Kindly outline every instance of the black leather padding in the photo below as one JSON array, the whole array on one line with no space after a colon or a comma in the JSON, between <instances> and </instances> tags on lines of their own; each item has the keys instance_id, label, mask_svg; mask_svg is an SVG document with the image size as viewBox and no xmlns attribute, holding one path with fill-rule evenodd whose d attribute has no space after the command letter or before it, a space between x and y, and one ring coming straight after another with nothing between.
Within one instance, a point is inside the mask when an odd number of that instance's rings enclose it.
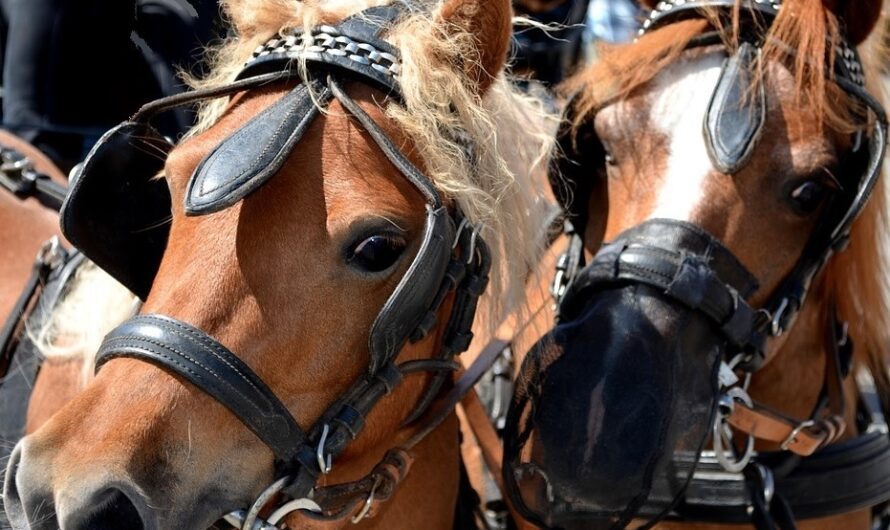
<instances>
[{"instance_id":1,"label":"black leather padding","mask_svg":"<svg viewBox=\"0 0 890 530\"><path fill-rule=\"evenodd\" d=\"M278 101L261 112L233 133L207 155L196 168L189 182L186 195L185 209L186 215L203 215L219 211L230 207L260 187L281 168L296 145L319 113L319 109L310 92L315 91L320 104L324 104L329 97L329 92L316 86L300 84Z\"/></svg>"},{"instance_id":2,"label":"black leather padding","mask_svg":"<svg viewBox=\"0 0 890 530\"><path fill-rule=\"evenodd\" d=\"M166 246L171 216L171 198L166 182L157 178L172 145L147 123L126 121L109 131L94 146L80 170L73 177L69 193L60 212L61 229L68 240L100 267L142 299L148 295Z\"/></svg>"},{"instance_id":3,"label":"black leather padding","mask_svg":"<svg viewBox=\"0 0 890 530\"><path fill-rule=\"evenodd\" d=\"M305 446L307 437L288 410L261 379L238 357L206 333L186 323L166 316L148 314L131 318L109 333L100 347L96 362L96 372L110 360L123 357L134 358L149 362L183 378L217 400L234 414L272 450L280 461L290 463L305 460L312 461L310 452Z\"/></svg>"},{"instance_id":4,"label":"black leather padding","mask_svg":"<svg viewBox=\"0 0 890 530\"><path fill-rule=\"evenodd\" d=\"M736 174L748 161L761 136L765 119L766 99L763 83L755 81L760 49L745 41L732 56L726 61L706 113L704 127L706 143L711 160L717 169L726 174Z\"/></svg>"},{"instance_id":5,"label":"black leather padding","mask_svg":"<svg viewBox=\"0 0 890 530\"><path fill-rule=\"evenodd\" d=\"M442 282L449 263L456 232L455 226L451 216L445 207L433 208L428 206L422 243L414 260L381 310L371 328L369 342L370 356L369 373L373 374L382 366L397 355L412 333L419 325L430 308Z\"/></svg>"}]
</instances>

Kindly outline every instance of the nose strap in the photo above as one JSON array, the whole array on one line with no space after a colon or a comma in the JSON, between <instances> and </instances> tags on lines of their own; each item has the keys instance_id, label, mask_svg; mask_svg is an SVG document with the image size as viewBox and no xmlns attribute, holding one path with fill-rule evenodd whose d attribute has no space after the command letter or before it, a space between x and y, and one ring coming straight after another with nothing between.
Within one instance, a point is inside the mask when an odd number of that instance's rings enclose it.
<instances>
[{"instance_id":1,"label":"nose strap","mask_svg":"<svg viewBox=\"0 0 890 530\"><path fill-rule=\"evenodd\" d=\"M604 246L571 285L561 306L560 313L563 318L570 320L583 308L592 291L627 284L644 284L661 290L666 296L690 309L706 315L733 346L754 353L763 352L765 338L759 330L757 312L744 300L758 288L756 281L734 256L714 238L696 226L678 221L655 219L646 222L622 234L613 242Z\"/></svg>"},{"instance_id":2,"label":"nose strap","mask_svg":"<svg viewBox=\"0 0 890 530\"><path fill-rule=\"evenodd\" d=\"M313 450L307 446L307 436L286 408L259 377L241 360L221 344L200 330L174 318L158 315L139 315L129 320L109 333L100 347L96 362L96 372L109 360L121 357L133 358L149 362L173 374L180 376L217 400L236 416L274 452L277 459L290 466L299 462L305 467L311 466L315 458Z\"/></svg>"}]
</instances>

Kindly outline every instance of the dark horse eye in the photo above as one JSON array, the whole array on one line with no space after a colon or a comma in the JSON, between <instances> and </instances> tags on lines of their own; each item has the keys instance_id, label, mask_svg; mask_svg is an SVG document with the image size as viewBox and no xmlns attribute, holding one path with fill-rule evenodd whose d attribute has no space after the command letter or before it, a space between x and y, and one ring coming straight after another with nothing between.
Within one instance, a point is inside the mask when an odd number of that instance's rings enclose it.
<instances>
[{"instance_id":1,"label":"dark horse eye","mask_svg":"<svg viewBox=\"0 0 890 530\"><path fill-rule=\"evenodd\" d=\"M828 192L828 188L824 183L819 180L808 180L796 185L789 193L787 199L796 212L802 214L809 214L814 212L823 202Z\"/></svg>"},{"instance_id":2,"label":"dark horse eye","mask_svg":"<svg viewBox=\"0 0 890 530\"><path fill-rule=\"evenodd\" d=\"M368 272L380 272L386 270L396 262L408 244L402 237L395 235L385 235L381 234L369 237L354 247L347 259L349 263Z\"/></svg>"}]
</instances>

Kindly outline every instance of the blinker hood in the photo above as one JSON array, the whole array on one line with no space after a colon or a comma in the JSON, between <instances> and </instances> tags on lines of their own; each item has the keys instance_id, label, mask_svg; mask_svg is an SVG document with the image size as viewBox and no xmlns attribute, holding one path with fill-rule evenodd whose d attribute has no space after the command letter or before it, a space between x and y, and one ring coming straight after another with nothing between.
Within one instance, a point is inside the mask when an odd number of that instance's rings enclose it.
<instances>
[{"instance_id":1,"label":"blinker hood","mask_svg":"<svg viewBox=\"0 0 890 530\"><path fill-rule=\"evenodd\" d=\"M756 290L756 281L719 241L691 224L667 220L650 220L624 233L601 250L570 287L561 307L561 323L533 347L524 361L506 424L504 479L513 504L526 518L546 528L622 529L635 521L656 521L680 499L711 430L719 392L718 373L721 362L742 333L731 312L725 321L715 321L721 296L733 292L742 302ZM688 303L698 299L698 308Z\"/></svg>"}]
</instances>

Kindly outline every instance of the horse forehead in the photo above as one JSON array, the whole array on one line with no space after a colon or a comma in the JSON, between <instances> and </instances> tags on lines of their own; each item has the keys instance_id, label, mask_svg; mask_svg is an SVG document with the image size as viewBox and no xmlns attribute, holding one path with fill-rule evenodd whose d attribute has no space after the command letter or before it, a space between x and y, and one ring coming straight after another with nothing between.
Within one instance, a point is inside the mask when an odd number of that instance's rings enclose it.
<instances>
[{"instance_id":1,"label":"horse forehead","mask_svg":"<svg viewBox=\"0 0 890 530\"><path fill-rule=\"evenodd\" d=\"M703 126L708 106L721 74L724 57L723 53L711 53L696 59L679 62L657 77L650 98L649 127L669 139L664 156L663 172L658 186L657 197L651 218L667 218L690 221L706 196L705 189L711 176L716 172L709 156L703 132Z\"/></svg>"}]
</instances>

